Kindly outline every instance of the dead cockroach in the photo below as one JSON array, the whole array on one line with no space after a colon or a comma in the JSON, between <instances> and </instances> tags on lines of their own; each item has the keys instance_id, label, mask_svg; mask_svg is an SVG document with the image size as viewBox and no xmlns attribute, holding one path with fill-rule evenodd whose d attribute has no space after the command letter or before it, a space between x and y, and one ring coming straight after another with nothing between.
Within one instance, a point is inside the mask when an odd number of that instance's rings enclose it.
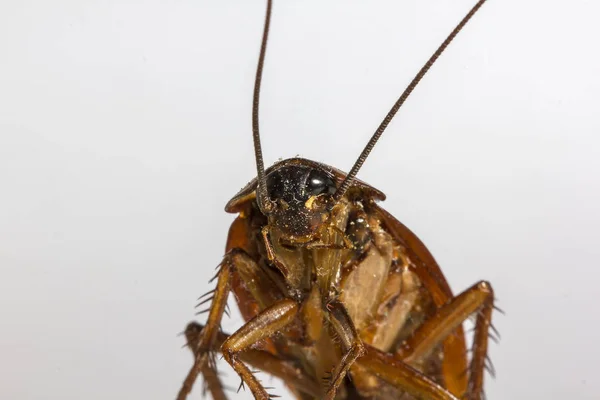
<instances>
[{"instance_id":1,"label":"dead cockroach","mask_svg":"<svg viewBox=\"0 0 600 400\"><path fill-rule=\"evenodd\" d=\"M273 1L268 0L262 42L255 81L253 111L253 132L257 177L229 201L225 208L227 212L239 214L230 228L225 255L216 275L216 287L201 303L210 303L207 325L191 323L184 332L196 360L178 395L179 400L187 398L198 375L203 374L206 386L215 399L227 399L215 370L215 353L219 352L239 375L256 399L265 400L275 397L259 382L247 364L281 378L299 399L378 399L481 399L494 298L491 284L482 280L457 296L453 295L438 265L424 244L405 226L375 203L386 198L382 192L355 178L371 150L398 110L435 61L486 0L481 0L475 5L424 65L388 113L348 174L329 166L300 158L285 159L265 171L261 150L258 119L260 87ZM229 336L219 331L230 290L234 293L246 324ZM472 355L468 358L463 323L470 316L475 317Z\"/></svg>"}]
</instances>

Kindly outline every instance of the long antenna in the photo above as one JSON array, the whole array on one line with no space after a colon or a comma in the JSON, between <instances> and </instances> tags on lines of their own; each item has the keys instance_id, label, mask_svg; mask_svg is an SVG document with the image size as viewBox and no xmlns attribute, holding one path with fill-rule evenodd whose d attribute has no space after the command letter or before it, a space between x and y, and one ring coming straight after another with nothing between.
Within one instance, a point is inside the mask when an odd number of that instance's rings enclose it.
<instances>
[{"instance_id":1,"label":"long antenna","mask_svg":"<svg viewBox=\"0 0 600 400\"><path fill-rule=\"evenodd\" d=\"M267 213L272 210L273 206L268 197L263 159L261 145L259 127L259 115L260 93L261 84L269 30L271 17L272 5L272 0L268 0L260 52L255 79L253 99L252 118L252 124L254 147L257 172L257 202L260 209L263 213Z\"/></svg>"},{"instance_id":2,"label":"long antenna","mask_svg":"<svg viewBox=\"0 0 600 400\"><path fill-rule=\"evenodd\" d=\"M373 135L365 147L348 174L334 195L335 202L339 201L348 189L365 161L375 145L395 115L427 72L456 36L479 9L486 0L479 0L475 5L454 29L423 66L403 92L399 98L390 110Z\"/></svg>"}]
</instances>

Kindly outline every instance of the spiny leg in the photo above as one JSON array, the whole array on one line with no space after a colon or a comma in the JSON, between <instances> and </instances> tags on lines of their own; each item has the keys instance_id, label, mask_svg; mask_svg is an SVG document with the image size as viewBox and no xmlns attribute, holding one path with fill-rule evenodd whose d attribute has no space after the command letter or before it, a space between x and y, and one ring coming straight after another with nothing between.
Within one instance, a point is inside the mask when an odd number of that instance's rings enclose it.
<instances>
[{"instance_id":1,"label":"spiny leg","mask_svg":"<svg viewBox=\"0 0 600 400\"><path fill-rule=\"evenodd\" d=\"M271 398L259 381L255 377L250 370L242 361L239 353L245 351L258 342L278 332L293 321L298 313L299 305L293 300L284 298L261 312L228 338L220 348L225 359L234 369L238 373L242 380L249 388L254 396L258 400L267 400Z\"/></svg>"},{"instance_id":2,"label":"spiny leg","mask_svg":"<svg viewBox=\"0 0 600 400\"><path fill-rule=\"evenodd\" d=\"M466 290L438 309L434 315L423 323L403 345L396 356L409 364L413 364L426 357L447 337L455 331L467 318L476 313L475 333L473 340L473 352L471 362L469 366L469 378L467 390L463 397L468 399L479 400L483 398L483 380L488 343L489 331L491 324L491 315L493 308L494 297L493 290L489 282L481 281Z\"/></svg>"},{"instance_id":3,"label":"spiny leg","mask_svg":"<svg viewBox=\"0 0 600 400\"><path fill-rule=\"evenodd\" d=\"M349 369L354 363L364 352L364 346L357 333L353 323L342 303L338 301L333 301L326 306L329 312L329 319L333 327L340 338L346 352L342 358L340 363L333 372L331 381L325 399L330 400L335 399L336 393Z\"/></svg>"},{"instance_id":4,"label":"spiny leg","mask_svg":"<svg viewBox=\"0 0 600 400\"><path fill-rule=\"evenodd\" d=\"M334 373L333 378L325 398L329 400L333 400L337 391L350 367L355 363L392 385L421 399L430 400L458 400L455 396L420 372L401 361L395 358L393 354L386 353L362 343L347 312L341 303L334 301L327 306L331 323L339 336L347 351Z\"/></svg>"},{"instance_id":5,"label":"spiny leg","mask_svg":"<svg viewBox=\"0 0 600 400\"><path fill-rule=\"evenodd\" d=\"M223 387L217 374L216 369L209 365L205 365L200 368L204 379L205 387L212 395L213 400L228 400L224 392ZM202 334L204 327L196 323L189 323L184 333L186 338L187 346L193 351L195 358L198 354L198 344L202 337ZM218 337L216 344L218 343Z\"/></svg>"},{"instance_id":6,"label":"spiny leg","mask_svg":"<svg viewBox=\"0 0 600 400\"><path fill-rule=\"evenodd\" d=\"M177 400L185 400L191 391L199 373L208 368L214 370L213 365L208 365L207 361L215 339L216 334L219 330L223 314L224 313L230 288L231 271L233 263L233 258L237 252L231 251L225 255L217 275L218 279L216 289L214 290L213 299L210 308L207 323L202 332L200 339L192 349L195 357L194 364L187 375L177 396Z\"/></svg>"},{"instance_id":7,"label":"spiny leg","mask_svg":"<svg viewBox=\"0 0 600 400\"><path fill-rule=\"evenodd\" d=\"M213 359L209 359L209 355L216 350L214 344L220 328L222 317L226 307L232 277L235 272L243 282L247 283L247 288L260 306L273 303L279 294L272 286L272 282L264 274L252 259L241 249L233 248L224 257L216 277L218 278L216 288L210 292L212 296L205 300L201 304L212 299L207 322L198 339L192 343L188 339L188 343L194 354L194 364L183 383L176 400L184 400L191 391L199 373L216 375ZM217 378L206 377L209 388L216 387L213 383L219 382Z\"/></svg>"},{"instance_id":8,"label":"spiny leg","mask_svg":"<svg viewBox=\"0 0 600 400\"><path fill-rule=\"evenodd\" d=\"M474 400L484 398L483 387L483 381L486 363L490 328L494 329L491 323L492 313L494 306L494 296L492 288L490 284L486 282L481 282L478 286L485 286L481 290L487 289L487 298L477 315L475 325L475 331L473 341L473 351L471 363L469 369L469 386L465 397Z\"/></svg>"},{"instance_id":9,"label":"spiny leg","mask_svg":"<svg viewBox=\"0 0 600 400\"><path fill-rule=\"evenodd\" d=\"M281 359L267 351L250 348L240 353L240 359L244 362L249 364L259 370L283 380L286 384L314 398L321 398L321 389L314 379L308 376L294 364ZM204 328L202 325L193 322L188 325L185 332L190 348L195 349L194 345L201 338L200 334ZM222 345L230 336L219 331L214 344L214 350L219 352Z\"/></svg>"},{"instance_id":10,"label":"spiny leg","mask_svg":"<svg viewBox=\"0 0 600 400\"><path fill-rule=\"evenodd\" d=\"M357 364L384 381L397 388L406 392L419 399L426 400L459 400L455 396L423 374L412 367L396 358L393 354L383 352L375 348L365 345L366 352L362 357L357 360Z\"/></svg>"},{"instance_id":11,"label":"spiny leg","mask_svg":"<svg viewBox=\"0 0 600 400\"><path fill-rule=\"evenodd\" d=\"M454 395L409 365L426 357L465 321L470 316L477 312L474 342L475 349L469 369L469 378L468 391L463 396L469 399L482 399L482 394L484 365L487 351L488 334L493 306L493 291L489 282L479 282L438 309L434 315L422 324L404 344L395 356L368 346L366 354L357 360L357 364L390 384L411 394L416 397L431 400L443 400L458 399Z\"/></svg>"}]
</instances>

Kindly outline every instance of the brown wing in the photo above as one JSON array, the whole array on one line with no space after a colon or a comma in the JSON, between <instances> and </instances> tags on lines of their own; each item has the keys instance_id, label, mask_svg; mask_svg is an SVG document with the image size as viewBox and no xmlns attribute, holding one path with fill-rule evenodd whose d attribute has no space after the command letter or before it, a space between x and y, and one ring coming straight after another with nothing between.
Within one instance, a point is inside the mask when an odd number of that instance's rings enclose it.
<instances>
[{"instance_id":1,"label":"brown wing","mask_svg":"<svg viewBox=\"0 0 600 400\"><path fill-rule=\"evenodd\" d=\"M417 266L414 271L430 292L437 307L441 306L453 298L452 292L439 266L423 242L407 227L378 205L373 202L369 206L370 211L376 213L389 233L401 244L407 249L411 260L416 261ZM447 389L454 393L465 393L467 386L467 374L463 373L467 370L467 355L464 331L461 326L444 341L444 357L442 369Z\"/></svg>"},{"instance_id":2,"label":"brown wing","mask_svg":"<svg viewBox=\"0 0 600 400\"><path fill-rule=\"evenodd\" d=\"M235 295L238 306L245 321L248 321L256 315L260 309L258 304L251 294L246 288L238 274L234 271L232 275L231 289ZM249 240L248 227L246 220L241 217L237 217L230 227L226 245L226 253L236 248L242 249L249 254L253 253L252 245Z\"/></svg>"}]
</instances>

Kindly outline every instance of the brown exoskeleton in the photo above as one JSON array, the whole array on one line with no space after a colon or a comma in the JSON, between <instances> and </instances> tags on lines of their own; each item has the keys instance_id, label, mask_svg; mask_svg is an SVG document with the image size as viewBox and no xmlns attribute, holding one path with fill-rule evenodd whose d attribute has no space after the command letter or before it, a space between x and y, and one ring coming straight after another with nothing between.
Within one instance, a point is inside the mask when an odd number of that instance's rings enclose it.
<instances>
[{"instance_id":1,"label":"brown exoskeleton","mask_svg":"<svg viewBox=\"0 0 600 400\"><path fill-rule=\"evenodd\" d=\"M180 391L178 399L185 399L200 372L214 399L226 399L214 366L214 354L219 351L258 400L273 398L254 375L248 364L283 379L298 399L379 399L482 399L483 379L493 304L493 292L489 282L479 282L457 296L453 295L439 267L423 243L405 226L375 203L386 199L382 192L356 179L356 174L392 118L430 67L485 0L479 1L431 57L394 105L348 174L326 165L299 158L287 159L264 171L258 126L258 112L260 85L270 21L272 4L269 0L254 90L253 133L258 176L226 204L226 211L239 214L230 229L225 256L218 271L216 287L202 303L211 301L207 325L190 324L186 330L188 344L195 356L195 362ZM229 336L219 331L230 290L234 293L246 324ZM468 357L462 323L470 316L476 316L472 356Z\"/></svg>"}]
</instances>

